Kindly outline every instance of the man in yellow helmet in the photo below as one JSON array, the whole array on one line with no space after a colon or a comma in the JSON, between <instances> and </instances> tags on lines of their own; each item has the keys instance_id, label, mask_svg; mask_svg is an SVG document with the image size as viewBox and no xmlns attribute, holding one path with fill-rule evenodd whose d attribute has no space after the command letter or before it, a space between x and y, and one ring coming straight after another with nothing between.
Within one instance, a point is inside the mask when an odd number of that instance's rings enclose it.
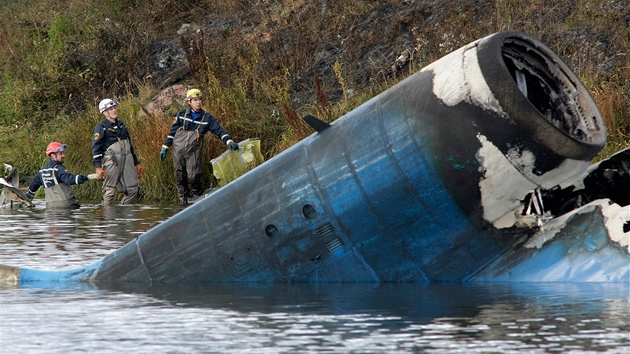
<instances>
[{"instance_id":1,"label":"man in yellow helmet","mask_svg":"<svg viewBox=\"0 0 630 354\"><path fill-rule=\"evenodd\" d=\"M186 98L190 107L178 112L160 152L161 161L165 159L168 149L172 147L172 154L176 175L178 192L180 203L187 205L189 198L196 198L202 195L203 191L201 184L201 152L205 134L211 132L221 139L231 150L238 150L239 147L211 114L202 110L202 92L196 88L187 91ZM188 185L190 182L190 190Z\"/></svg>"}]
</instances>

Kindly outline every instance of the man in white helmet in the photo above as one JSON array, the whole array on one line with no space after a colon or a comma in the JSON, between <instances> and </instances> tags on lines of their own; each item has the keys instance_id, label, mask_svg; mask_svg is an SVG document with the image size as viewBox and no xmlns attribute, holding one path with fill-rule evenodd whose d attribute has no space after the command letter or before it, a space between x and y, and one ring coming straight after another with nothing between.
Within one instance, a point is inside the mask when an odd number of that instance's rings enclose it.
<instances>
[{"instance_id":1,"label":"man in white helmet","mask_svg":"<svg viewBox=\"0 0 630 354\"><path fill-rule=\"evenodd\" d=\"M161 161L165 159L168 149L172 147L172 154L176 175L178 194L180 203L187 205L189 198L199 198L203 193L201 182L201 154L205 133L211 132L221 139L231 150L238 150L239 146L228 134L211 114L202 110L202 92L197 89L192 89L187 92L187 101L190 107L179 111L176 116L169 133L162 147L160 154Z\"/></svg>"},{"instance_id":2,"label":"man in white helmet","mask_svg":"<svg viewBox=\"0 0 630 354\"><path fill-rule=\"evenodd\" d=\"M136 202L138 193L138 179L143 176L144 170L140 163L134 150L128 130L124 122L118 119L117 102L110 99L104 99L99 104L99 111L106 117L94 127L92 141L93 163L96 168L96 173L102 173L105 177L102 189L102 197L103 205L111 205L115 196L116 188L124 195L119 204L132 204Z\"/></svg>"}]
</instances>

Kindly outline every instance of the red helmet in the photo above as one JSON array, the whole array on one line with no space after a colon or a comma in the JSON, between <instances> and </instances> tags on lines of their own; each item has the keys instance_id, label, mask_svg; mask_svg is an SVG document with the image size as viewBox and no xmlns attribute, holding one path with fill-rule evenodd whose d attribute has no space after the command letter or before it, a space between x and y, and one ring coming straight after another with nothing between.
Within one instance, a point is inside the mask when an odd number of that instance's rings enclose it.
<instances>
[{"instance_id":1,"label":"red helmet","mask_svg":"<svg viewBox=\"0 0 630 354\"><path fill-rule=\"evenodd\" d=\"M46 149L46 155L49 156L53 153L63 152L67 150L67 146L66 144L62 144L58 142L51 142Z\"/></svg>"}]
</instances>

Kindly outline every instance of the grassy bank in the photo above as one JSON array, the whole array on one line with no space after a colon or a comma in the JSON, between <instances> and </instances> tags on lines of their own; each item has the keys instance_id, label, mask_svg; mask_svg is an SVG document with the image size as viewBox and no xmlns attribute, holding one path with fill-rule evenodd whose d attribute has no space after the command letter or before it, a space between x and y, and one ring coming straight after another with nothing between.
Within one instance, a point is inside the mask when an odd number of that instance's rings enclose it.
<instances>
[{"instance_id":1,"label":"grassy bank","mask_svg":"<svg viewBox=\"0 0 630 354\"><path fill-rule=\"evenodd\" d=\"M630 144L630 29L626 21L630 16L630 6L624 2L593 0L548 2L512 0L482 1L469 4L460 1L424 2L337 0L307 2L298 0L260 1L232 0L217 2L202 0L192 4L179 1L98 1L9 0L0 5L0 64L3 68L0 80L0 161L19 167L25 184L45 162L44 149L50 141L62 141L70 146L66 165L73 174L93 172L91 161L91 131L101 117L95 107L104 96L120 100L119 117L129 126L137 153L147 173L141 184L144 201L175 201L174 172L170 160L160 162L158 153L176 111L184 106L180 100L158 112L148 113L142 108L162 89L151 78L151 48L156 41L173 37L183 23L190 23L194 29L181 37L190 73L183 82L187 87L200 87L206 96L204 105L237 141L258 136L267 160L312 133L299 117L309 113L330 122L429 63L478 38L503 30L521 30L541 39L576 72L596 100L608 127L608 144L597 159L606 157ZM209 160L226 149L214 136L206 137L204 170L209 174ZM100 184L87 183L76 188L79 199L99 199ZM395 60L402 54L409 59L402 65ZM194 28L205 28L205 32L195 32Z\"/></svg>"}]
</instances>

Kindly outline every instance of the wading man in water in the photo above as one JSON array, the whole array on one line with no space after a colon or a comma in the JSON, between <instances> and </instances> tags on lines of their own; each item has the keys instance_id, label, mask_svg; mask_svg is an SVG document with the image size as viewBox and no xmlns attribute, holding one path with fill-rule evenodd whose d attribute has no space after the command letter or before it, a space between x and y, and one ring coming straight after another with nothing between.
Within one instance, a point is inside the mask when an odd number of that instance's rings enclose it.
<instances>
[{"instance_id":1,"label":"wading man in water","mask_svg":"<svg viewBox=\"0 0 630 354\"><path fill-rule=\"evenodd\" d=\"M46 149L46 154L49 158L48 162L36 175L30 184L28 192L26 194L31 201L38 189L42 186L45 188L46 208L77 208L81 206L75 197L71 185L81 184L89 180L103 180L102 174L98 173L86 175L75 175L67 171L64 165L65 153L67 149L67 145L56 142L51 142Z\"/></svg>"},{"instance_id":2,"label":"wading man in water","mask_svg":"<svg viewBox=\"0 0 630 354\"><path fill-rule=\"evenodd\" d=\"M110 99L104 99L99 104L99 111L106 117L94 127L92 141L93 163L96 168L96 173L104 174L105 178L102 189L102 197L103 205L111 205L114 199L116 188L124 195L119 204L132 204L136 202L138 193L138 179L143 176L144 170L139 161L132 145L130 135L124 122L118 120L117 103Z\"/></svg>"},{"instance_id":3,"label":"wading man in water","mask_svg":"<svg viewBox=\"0 0 630 354\"><path fill-rule=\"evenodd\" d=\"M228 134L211 114L202 110L202 92L197 89L190 89L185 96L190 107L178 112L160 152L161 161L165 159L168 149L172 147L172 154L176 177L179 200L181 204L187 204L189 199L198 199L203 193L201 182L201 155L205 133L211 132L221 139L231 150L238 150L239 146ZM188 185L190 182L190 191Z\"/></svg>"}]
</instances>

